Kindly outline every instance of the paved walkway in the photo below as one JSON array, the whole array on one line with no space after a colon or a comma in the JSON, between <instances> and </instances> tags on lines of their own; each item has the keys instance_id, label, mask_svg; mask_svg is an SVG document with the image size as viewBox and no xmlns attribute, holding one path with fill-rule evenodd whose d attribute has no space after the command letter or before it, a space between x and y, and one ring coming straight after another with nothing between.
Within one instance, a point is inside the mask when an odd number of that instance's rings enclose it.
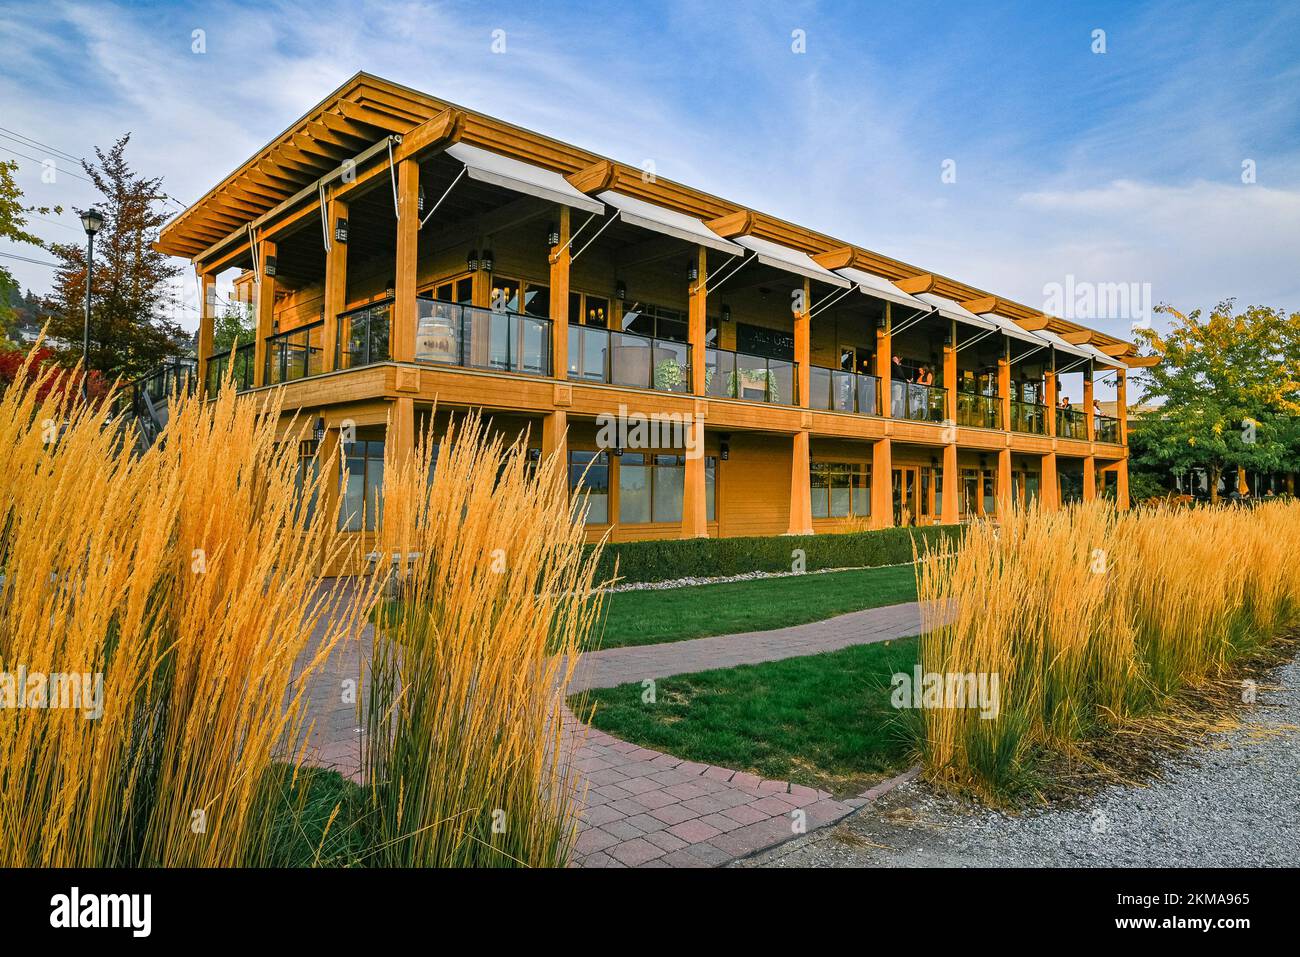
<instances>
[{"instance_id":1,"label":"paved walkway","mask_svg":"<svg viewBox=\"0 0 1300 957\"><path fill-rule=\"evenodd\" d=\"M724 768L694 763L630 743L584 725L568 714L565 733L576 774L580 819L573 863L581 867L706 867L724 864L834 822L915 775L916 768L852 798L837 801L827 792ZM823 621L776 630L601 651L584 655L577 666L570 691L613 686L627 682L814 654L916 634L920 628L919 607L911 603L861 611ZM357 776L363 742L347 682L360 689L361 663L368 658L372 629L368 625L359 637L342 642L326 666L314 677L308 692L308 715L314 722L311 762Z\"/></svg>"}]
</instances>

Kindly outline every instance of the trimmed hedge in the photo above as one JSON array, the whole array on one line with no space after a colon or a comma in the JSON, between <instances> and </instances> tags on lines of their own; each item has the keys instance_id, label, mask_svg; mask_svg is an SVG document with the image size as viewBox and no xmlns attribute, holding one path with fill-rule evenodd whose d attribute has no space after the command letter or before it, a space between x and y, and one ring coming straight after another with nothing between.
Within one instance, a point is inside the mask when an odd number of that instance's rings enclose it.
<instances>
[{"instance_id":1,"label":"trimmed hedge","mask_svg":"<svg viewBox=\"0 0 1300 957\"><path fill-rule=\"evenodd\" d=\"M794 549L804 550L807 570L866 567L912 562L914 538L918 548L961 537L963 525L948 525L797 536L673 539L606 544L597 573L606 581L614 575L616 562L621 582L657 582L693 577L720 577L756 572L792 571Z\"/></svg>"}]
</instances>

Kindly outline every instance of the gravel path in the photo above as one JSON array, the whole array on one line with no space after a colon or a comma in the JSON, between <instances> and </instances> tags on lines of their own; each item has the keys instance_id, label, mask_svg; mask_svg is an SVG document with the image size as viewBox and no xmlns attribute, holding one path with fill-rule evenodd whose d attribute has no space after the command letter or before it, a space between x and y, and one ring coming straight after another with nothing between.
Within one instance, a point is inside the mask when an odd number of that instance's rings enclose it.
<instances>
[{"instance_id":1,"label":"gravel path","mask_svg":"<svg viewBox=\"0 0 1300 957\"><path fill-rule=\"evenodd\" d=\"M837 827L805 836L735 865L793 867L1000 866L1235 867L1300 865L1300 658L1274 671L1261 685L1257 706L1241 715L1242 726L1213 738L1208 745L1168 763L1164 777L1146 787L1111 787L1078 809L1049 811L1013 818L964 806L916 782L902 786Z\"/></svg>"}]
</instances>

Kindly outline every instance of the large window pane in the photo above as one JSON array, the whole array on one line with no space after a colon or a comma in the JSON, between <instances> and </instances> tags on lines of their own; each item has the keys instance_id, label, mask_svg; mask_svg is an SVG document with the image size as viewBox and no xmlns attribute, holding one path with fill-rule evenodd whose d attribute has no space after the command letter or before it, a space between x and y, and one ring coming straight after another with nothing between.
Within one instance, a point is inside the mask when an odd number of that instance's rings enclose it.
<instances>
[{"instance_id":1,"label":"large window pane","mask_svg":"<svg viewBox=\"0 0 1300 957\"><path fill-rule=\"evenodd\" d=\"M832 466L830 473L830 517L847 517L850 513L850 474L851 466L843 465Z\"/></svg>"},{"instance_id":2,"label":"large window pane","mask_svg":"<svg viewBox=\"0 0 1300 957\"><path fill-rule=\"evenodd\" d=\"M605 452L570 451L570 489L574 500L575 514L581 514L587 524L604 524L608 522L608 498L609 486L607 458Z\"/></svg>"},{"instance_id":3,"label":"large window pane","mask_svg":"<svg viewBox=\"0 0 1300 957\"><path fill-rule=\"evenodd\" d=\"M810 470L811 513L813 518L825 518L829 516L829 491L830 483L828 467L823 463L812 463Z\"/></svg>"},{"instance_id":4,"label":"large window pane","mask_svg":"<svg viewBox=\"0 0 1300 957\"><path fill-rule=\"evenodd\" d=\"M706 508L706 519L710 522L716 521L716 486L717 458L710 456L705 459L705 486Z\"/></svg>"},{"instance_id":5,"label":"large window pane","mask_svg":"<svg viewBox=\"0 0 1300 957\"><path fill-rule=\"evenodd\" d=\"M684 460L678 456L662 456L655 456L653 483L653 504L652 521L662 523L680 523L682 519L685 469Z\"/></svg>"},{"instance_id":6,"label":"large window pane","mask_svg":"<svg viewBox=\"0 0 1300 957\"><path fill-rule=\"evenodd\" d=\"M637 453L624 453L619 463L619 522L629 524L646 523L651 521L650 469L644 463L644 455Z\"/></svg>"}]
</instances>

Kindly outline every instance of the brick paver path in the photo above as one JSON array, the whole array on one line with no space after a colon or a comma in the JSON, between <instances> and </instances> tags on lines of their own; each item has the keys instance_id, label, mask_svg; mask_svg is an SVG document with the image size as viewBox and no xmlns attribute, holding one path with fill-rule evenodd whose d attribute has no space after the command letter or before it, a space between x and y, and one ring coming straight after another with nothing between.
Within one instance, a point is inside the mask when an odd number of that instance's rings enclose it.
<instances>
[{"instance_id":1,"label":"brick paver path","mask_svg":"<svg viewBox=\"0 0 1300 957\"><path fill-rule=\"evenodd\" d=\"M630 743L583 725L570 714L564 731L576 773L580 820L573 864L583 867L708 867L743 857L840 819L916 773L915 768L854 798L836 800L827 792L724 768L694 763ZM916 634L920 628L919 607L911 603L860 611L824 621L770 631L600 651L584 655L577 665L571 691L806 655ZM372 631L368 625L360 636L343 641L325 667L314 678L308 692L308 718L314 721L312 762L354 777L358 774L362 737L357 727L356 706L343 700L344 680L357 680L360 689L361 665L368 657Z\"/></svg>"}]
</instances>

